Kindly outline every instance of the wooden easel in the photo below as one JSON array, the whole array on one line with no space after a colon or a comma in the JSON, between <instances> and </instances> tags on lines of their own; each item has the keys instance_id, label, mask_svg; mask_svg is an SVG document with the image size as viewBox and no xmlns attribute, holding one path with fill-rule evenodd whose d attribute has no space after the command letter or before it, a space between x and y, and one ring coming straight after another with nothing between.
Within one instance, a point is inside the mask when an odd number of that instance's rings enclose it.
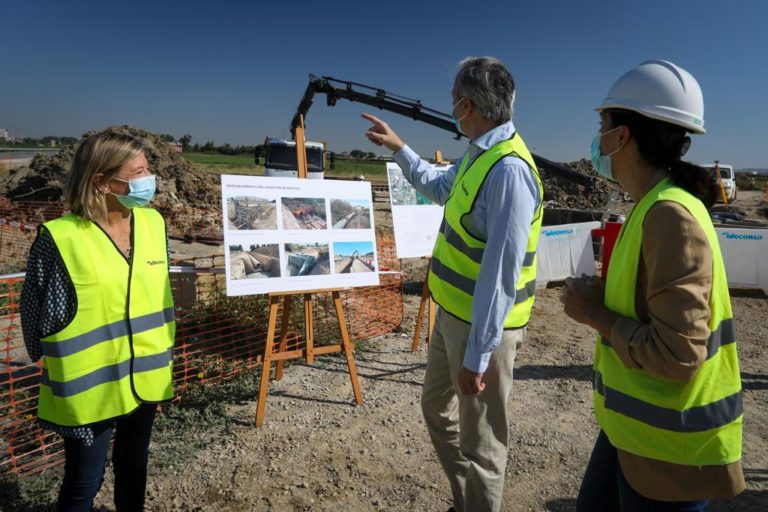
<instances>
[{"instance_id":1,"label":"wooden easel","mask_svg":"<svg viewBox=\"0 0 768 512\"><path fill-rule=\"evenodd\" d=\"M305 336L306 343L304 348L287 351L288 328L290 319L290 311L294 292L278 293L269 293L269 317L266 344L262 364L262 370L256 416L256 427L263 425L272 362L277 362L275 374L275 380L282 380L284 361L306 357L308 364L313 364L315 356L332 353L344 352L351 381L356 404L360 405L364 402L354 361L353 349L343 312L340 296L340 288L329 290L310 290L299 292L303 294L304 302ZM331 292L334 306L340 329L341 343L314 347L314 333L312 293ZM278 351L274 352L273 348L276 330L278 308L281 296L283 299L280 338Z\"/></svg>"},{"instance_id":2,"label":"wooden easel","mask_svg":"<svg viewBox=\"0 0 768 512\"><path fill-rule=\"evenodd\" d=\"M262 368L255 424L260 428L263 424L272 362L277 361L275 380L282 380L284 361L306 357L308 364L313 364L315 356L344 351L356 404L362 405L363 399L354 361L353 349L343 311L340 295L340 289L324 289L322 290L307 290L292 292L269 293L269 318ZM336 344L314 347L313 293L328 292L332 294L335 312L338 319L341 342ZM304 294L305 348L287 351L288 328L290 321L290 312L293 295ZM304 129L303 116L301 116L300 123L295 132L298 177L307 179L307 163L304 139ZM274 352L278 306L281 296L283 300L283 310L278 351Z\"/></svg>"},{"instance_id":3,"label":"wooden easel","mask_svg":"<svg viewBox=\"0 0 768 512\"><path fill-rule=\"evenodd\" d=\"M428 329L426 335L425 342L429 344L434 327L436 316L436 310L435 303L431 299L428 282L429 270L429 263L432 259L428 257L428 263L425 275L424 282L419 310L417 315L415 331L412 343L412 353L418 349L420 340L421 330L424 318L425 311L428 311Z\"/></svg>"}]
</instances>

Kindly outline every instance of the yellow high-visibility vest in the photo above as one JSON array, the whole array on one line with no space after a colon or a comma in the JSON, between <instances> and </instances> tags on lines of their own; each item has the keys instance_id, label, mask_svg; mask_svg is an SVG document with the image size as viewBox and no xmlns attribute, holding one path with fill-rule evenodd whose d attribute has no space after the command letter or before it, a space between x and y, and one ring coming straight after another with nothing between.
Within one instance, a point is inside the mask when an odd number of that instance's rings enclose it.
<instances>
[{"instance_id":1,"label":"yellow high-visibility vest","mask_svg":"<svg viewBox=\"0 0 768 512\"><path fill-rule=\"evenodd\" d=\"M543 190L538 172L531 155L521 137L515 133L512 138L499 142L484 152L468 167L469 155L465 156L459 167L448 199L445 204L443 220L431 260L429 276L429 287L432 297L445 311L466 322L471 324L473 296L486 244L485 240L478 239L467 230L463 223L465 218L472 210L477 196L489 172L498 161L508 156L517 157L526 163L535 180L539 190L539 202L536 208L526 246L526 252L520 275L516 284L515 303L504 320L504 329L522 328L528 323L534 301L537 262L536 252L543 216Z\"/></svg>"},{"instance_id":2,"label":"yellow high-visibility vest","mask_svg":"<svg viewBox=\"0 0 768 512\"><path fill-rule=\"evenodd\" d=\"M657 185L636 205L622 228L612 256L607 278L604 305L621 316L638 319L635 304L638 269L641 252L643 222L648 211L657 201L674 201L685 207L698 222L706 234L712 253L713 269L712 286L709 304L711 311L709 326L711 333L707 346L707 358L691 381L684 383L651 375L642 370L625 367L608 340L598 336L594 362L594 407L596 418L613 446L636 455L677 464L695 466L728 464L741 459L742 435L742 393L731 306L725 270L717 236L707 211L700 200L676 185L668 177Z\"/></svg>"},{"instance_id":3,"label":"yellow high-visibility vest","mask_svg":"<svg viewBox=\"0 0 768 512\"><path fill-rule=\"evenodd\" d=\"M168 269L165 223L159 213L149 208L134 208L132 218L132 256L128 262L106 233L94 223L72 213L45 223L63 260L77 296L77 310L71 322L58 332L41 339L44 356L39 398L38 414L41 419L63 426L78 426L127 414L143 402L159 402L172 398L172 353L175 336L175 321Z\"/></svg>"}]
</instances>

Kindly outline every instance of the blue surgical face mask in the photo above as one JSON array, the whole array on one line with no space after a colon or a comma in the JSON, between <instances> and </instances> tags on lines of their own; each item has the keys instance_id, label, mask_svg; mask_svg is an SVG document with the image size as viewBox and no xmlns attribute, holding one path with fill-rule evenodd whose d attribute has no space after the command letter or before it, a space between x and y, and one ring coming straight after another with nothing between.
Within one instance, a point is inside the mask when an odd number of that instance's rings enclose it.
<instances>
[{"instance_id":1,"label":"blue surgical face mask","mask_svg":"<svg viewBox=\"0 0 768 512\"><path fill-rule=\"evenodd\" d=\"M129 192L125 195L119 195L115 194L118 200L125 208L132 209L136 207L145 207L153 197L156 190L156 179L155 175L148 175L143 177L127 180L116 178L111 178L116 180L129 183Z\"/></svg>"},{"instance_id":2,"label":"blue surgical face mask","mask_svg":"<svg viewBox=\"0 0 768 512\"><path fill-rule=\"evenodd\" d=\"M611 156L620 150L620 148L606 155L601 154L600 143L603 136L619 128L618 127L603 133L598 132L593 139L591 145L591 160L595 169L600 175L613 182L617 181L614 177L612 171Z\"/></svg>"},{"instance_id":3,"label":"blue surgical face mask","mask_svg":"<svg viewBox=\"0 0 768 512\"><path fill-rule=\"evenodd\" d=\"M460 121L464 119L465 118L467 114L458 119L457 119L453 113L455 109L455 107L465 99L463 96L462 98L455 103L452 108L451 116L454 122L457 132L462 135L466 137L466 135L461 128L460 123Z\"/></svg>"}]
</instances>

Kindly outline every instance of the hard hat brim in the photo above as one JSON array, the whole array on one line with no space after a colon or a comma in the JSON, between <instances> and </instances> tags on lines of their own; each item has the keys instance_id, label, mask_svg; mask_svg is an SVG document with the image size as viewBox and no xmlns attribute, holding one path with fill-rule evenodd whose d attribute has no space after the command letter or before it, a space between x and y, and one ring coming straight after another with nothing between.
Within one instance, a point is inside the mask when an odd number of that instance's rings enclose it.
<instances>
[{"instance_id":1,"label":"hard hat brim","mask_svg":"<svg viewBox=\"0 0 768 512\"><path fill-rule=\"evenodd\" d=\"M669 107L657 106L640 105L631 101L614 98L606 98L601 106L594 109L599 112L608 109L623 109L633 111L650 118L680 126L693 133L698 134L702 134L706 133L703 120L687 112Z\"/></svg>"}]
</instances>

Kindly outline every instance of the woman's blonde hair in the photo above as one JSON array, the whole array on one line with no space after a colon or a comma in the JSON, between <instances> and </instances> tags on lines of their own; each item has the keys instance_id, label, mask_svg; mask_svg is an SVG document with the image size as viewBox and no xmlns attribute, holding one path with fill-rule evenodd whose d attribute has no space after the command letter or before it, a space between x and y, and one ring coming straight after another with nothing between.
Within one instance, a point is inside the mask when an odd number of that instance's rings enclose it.
<instances>
[{"instance_id":1,"label":"woman's blonde hair","mask_svg":"<svg viewBox=\"0 0 768 512\"><path fill-rule=\"evenodd\" d=\"M148 146L145 140L129 134L120 134L103 131L90 136L80 143L76 150L67 182L64 188L64 199L69 205L72 212L91 221L103 220L108 216L104 194L96 188L92 178L98 173L102 173L107 180L112 176L128 161L146 152Z\"/></svg>"}]
</instances>

